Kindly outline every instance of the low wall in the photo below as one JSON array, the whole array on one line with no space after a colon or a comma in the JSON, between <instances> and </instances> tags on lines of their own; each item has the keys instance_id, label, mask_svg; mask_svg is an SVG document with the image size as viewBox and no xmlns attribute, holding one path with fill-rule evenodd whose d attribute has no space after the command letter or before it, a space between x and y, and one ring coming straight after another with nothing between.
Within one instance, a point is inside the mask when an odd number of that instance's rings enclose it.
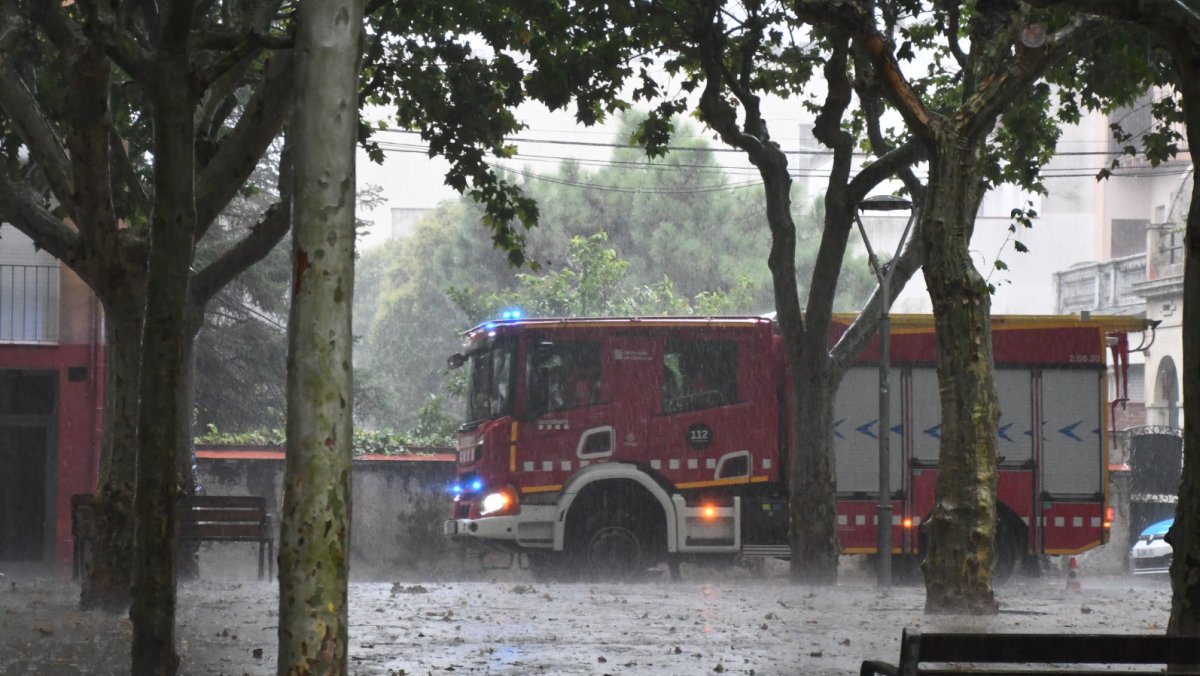
<instances>
[{"instance_id":1,"label":"low wall","mask_svg":"<svg viewBox=\"0 0 1200 676\"><path fill-rule=\"evenodd\" d=\"M446 489L454 475L454 455L440 454L429 456L367 456L353 461L352 483L351 573L354 578L387 580L459 578L477 575L481 569L478 553L448 540L441 533L442 523L450 514L450 498ZM196 451L198 478L204 492L211 495L252 495L264 497L277 530L283 502L284 453L277 451L238 451L205 449ZM237 578L254 578L257 570L257 545L246 543L203 543L199 552L199 573L202 578L216 574Z\"/></svg>"}]
</instances>

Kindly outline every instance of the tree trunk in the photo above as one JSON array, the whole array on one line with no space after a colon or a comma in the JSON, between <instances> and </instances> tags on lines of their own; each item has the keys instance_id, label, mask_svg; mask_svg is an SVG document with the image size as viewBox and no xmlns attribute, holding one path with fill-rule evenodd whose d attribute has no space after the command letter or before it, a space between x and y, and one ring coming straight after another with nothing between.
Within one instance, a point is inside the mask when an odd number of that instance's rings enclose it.
<instances>
[{"instance_id":1,"label":"tree trunk","mask_svg":"<svg viewBox=\"0 0 1200 676\"><path fill-rule=\"evenodd\" d=\"M1193 186L1186 227L1183 291L1183 317L1182 334L1183 354L1182 375L1184 418L1184 466L1174 524L1167 538L1174 550L1170 571L1173 595L1168 631L1170 635L1200 636L1200 356L1196 353L1200 342L1200 174L1193 171ZM1200 45L1186 43L1184 38L1179 38L1172 48L1187 125L1189 148L1200 149Z\"/></svg>"},{"instance_id":2,"label":"tree trunk","mask_svg":"<svg viewBox=\"0 0 1200 676\"><path fill-rule=\"evenodd\" d=\"M788 422L789 524L789 542L791 549L790 573L792 581L814 584L832 584L836 582L838 547L836 538L833 488L834 484L831 448L810 443L811 439L801 436L820 428L822 402L816 401L825 390L814 391L812 378L821 379L819 363L825 358L825 349L807 359L803 347L805 329L798 291L795 261L796 235L791 210L790 192L791 182L782 152L770 155L771 162L760 160L757 165L764 182L767 217L772 235L772 246L768 261L772 276L777 318L788 358L793 404ZM828 416L831 431L831 409Z\"/></svg>"},{"instance_id":3,"label":"tree trunk","mask_svg":"<svg viewBox=\"0 0 1200 676\"><path fill-rule=\"evenodd\" d=\"M136 511L139 517L135 531L134 592L130 615L133 623L133 674L174 674L179 662L174 650L176 586L175 561L177 486L176 435L181 423L176 399L182 378L185 335L185 311L196 224L194 173L194 100L188 84L190 71L187 50L183 44L166 41L159 49L159 78L152 90L155 160L155 208L151 221L151 244L147 276L147 301L142 343L141 399L139 408Z\"/></svg>"},{"instance_id":4,"label":"tree trunk","mask_svg":"<svg viewBox=\"0 0 1200 676\"><path fill-rule=\"evenodd\" d=\"M182 367L176 398L178 426L174 448L179 495L196 495L200 488L195 464L194 429L195 392L194 387L195 359L194 346L204 313L204 306L197 307L189 302L185 312L181 361ZM176 545L177 576L182 579L193 579L198 577L198 553L200 543L193 539Z\"/></svg>"},{"instance_id":5,"label":"tree trunk","mask_svg":"<svg viewBox=\"0 0 1200 676\"><path fill-rule=\"evenodd\" d=\"M926 612L995 613L998 609L991 586L996 510L996 429L999 413L994 387L990 318L990 296L985 282L972 263L969 242L982 192L979 180L982 162L981 141L971 142L946 135L931 158L926 207L922 211L921 238L925 280L932 300L936 334L936 353L942 415L935 509L925 526L929 547L925 564Z\"/></svg>"},{"instance_id":6,"label":"tree trunk","mask_svg":"<svg viewBox=\"0 0 1200 676\"><path fill-rule=\"evenodd\" d=\"M97 608L120 613L129 608L131 581L131 559L133 552L134 503L137 439L137 413L140 370L142 318L142 298L140 289L105 302L105 355L104 426L102 443L96 528L90 559L82 576L81 608Z\"/></svg>"},{"instance_id":7,"label":"tree trunk","mask_svg":"<svg viewBox=\"0 0 1200 676\"><path fill-rule=\"evenodd\" d=\"M833 403L837 390L829 375L829 359L826 345L814 345L815 340L810 340L802 347L800 357L792 363L792 409L790 427L794 432L791 437L792 442L790 496L792 548L791 572L793 581L829 584L836 583L838 558L840 551L836 530L836 515ZM811 332L815 327L810 324L806 329Z\"/></svg>"},{"instance_id":8,"label":"tree trunk","mask_svg":"<svg viewBox=\"0 0 1200 676\"><path fill-rule=\"evenodd\" d=\"M767 219L771 232L771 248L768 261L772 276L777 318L790 367L800 362L800 343L804 327L799 301L795 260L796 236L791 211L790 191L791 181L786 169L786 162L781 153L775 153L772 164L759 159L756 164L764 182ZM807 580L811 571L805 556L808 515L802 511L796 498L805 486L807 468L797 454L798 407L793 406L788 424L789 492L791 497L789 515L789 540L792 553L790 569L793 581ZM797 388L796 370L793 366L790 371L793 392Z\"/></svg>"},{"instance_id":9,"label":"tree trunk","mask_svg":"<svg viewBox=\"0 0 1200 676\"><path fill-rule=\"evenodd\" d=\"M351 516L350 480L353 394L351 313L353 288L355 178L354 165L357 118L357 61L363 18L363 0L334 0L301 4L296 44L298 96L294 121L295 167L292 306L289 316L287 459L280 544L279 674L345 674L347 670L349 553Z\"/></svg>"}]
</instances>

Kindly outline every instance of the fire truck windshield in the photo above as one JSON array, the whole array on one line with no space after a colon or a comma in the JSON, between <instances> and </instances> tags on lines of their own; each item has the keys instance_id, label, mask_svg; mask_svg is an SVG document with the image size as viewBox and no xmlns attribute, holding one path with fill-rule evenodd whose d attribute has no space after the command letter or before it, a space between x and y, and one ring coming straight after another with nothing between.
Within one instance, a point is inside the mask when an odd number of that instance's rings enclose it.
<instances>
[{"instance_id":1,"label":"fire truck windshield","mask_svg":"<svg viewBox=\"0 0 1200 676\"><path fill-rule=\"evenodd\" d=\"M467 402L466 421L467 425L483 420L511 414L512 408L512 380L514 372L513 365L515 358L515 342L508 340L499 340L494 343L467 353Z\"/></svg>"}]
</instances>

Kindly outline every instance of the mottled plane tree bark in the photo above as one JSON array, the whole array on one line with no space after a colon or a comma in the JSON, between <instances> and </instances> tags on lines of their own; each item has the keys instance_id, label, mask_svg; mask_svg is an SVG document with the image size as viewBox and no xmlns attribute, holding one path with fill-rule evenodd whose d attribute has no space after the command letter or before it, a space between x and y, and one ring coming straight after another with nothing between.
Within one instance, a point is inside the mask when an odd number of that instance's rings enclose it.
<instances>
[{"instance_id":1,"label":"mottled plane tree bark","mask_svg":"<svg viewBox=\"0 0 1200 676\"><path fill-rule=\"evenodd\" d=\"M1171 635L1200 636L1200 353L1196 352L1200 344L1200 189L1200 173L1192 172L1193 185L1185 229L1183 291L1183 350L1184 464L1174 524L1167 537L1172 546L1173 556L1170 572L1172 587L1172 609L1167 631ZM1200 146L1200 8L1196 4L1174 0L1147 0L1140 2L1125 2L1118 0L1034 0L1034 4L1063 7L1120 20L1146 29L1154 43L1162 50L1161 59L1170 69L1176 97L1181 103L1188 145L1193 157Z\"/></svg>"},{"instance_id":2,"label":"mottled plane tree bark","mask_svg":"<svg viewBox=\"0 0 1200 676\"><path fill-rule=\"evenodd\" d=\"M794 0L792 5L800 17L837 26L849 32L872 63L886 95L928 154L929 172L924 202L917 226L925 281L931 296L937 340L936 352L942 415L936 507L925 525L928 547L925 563L926 612L997 612L991 577L997 516L995 497L997 401L994 386L990 323L990 288L971 260L969 244L986 183L988 139L1002 113L1055 63L1071 50L1098 33L1100 22L1081 19L1048 34L1025 4L1003 1L980 2L965 16L957 4L932 3L930 9L960 68L958 90L950 104L912 86L898 63L896 47L877 26L873 3ZM960 41L959 26L969 38L969 53Z\"/></svg>"},{"instance_id":3,"label":"mottled plane tree bark","mask_svg":"<svg viewBox=\"0 0 1200 676\"><path fill-rule=\"evenodd\" d=\"M278 241L278 223L269 219L206 267L191 273L194 247L243 184L281 127L291 102L292 68L287 50L270 59L273 50L290 46L287 36L269 30L279 3L266 1L221 6L181 2L162 10L144 3L4 3L0 8L7 29L0 38L0 108L3 112L5 156L14 159L0 175L1 216L67 265L91 287L106 308L108 379L101 469L99 538L82 603L118 610L129 606L131 576L139 597L132 604L135 673L171 673L174 669L174 500L178 491L176 447L178 429L191 415L175 406L186 381L183 357L190 339L183 321L193 279L202 280L197 290L203 295ZM134 504L145 517L134 530Z\"/></svg>"},{"instance_id":4,"label":"mottled plane tree bark","mask_svg":"<svg viewBox=\"0 0 1200 676\"><path fill-rule=\"evenodd\" d=\"M766 219L772 243L768 264L772 272L777 317L786 347L792 391L788 469L790 516L791 578L797 582L828 584L836 582L839 545L836 532L833 404L843 375L878 326L880 294L878 288L853 324L831 349L834 297L854 222L854 209L867 193L892 176L906 173L911 187L919 189L907 168L920 158L921 146L912 142L893 148L878 134L871 135L878 158L854 172L853 155L860 141L843 126L854 93L855 69L851 66L849 38L837 32L810 48L784 43L779 28L790 21L782 5L713 1L701 2L648 2L642 17L657 17L642 27L659 50L670 55L668 62L689 78L684 89L700 90L698 115L727 144L744 152L763 178ZM796 278L796 227L791 206L792 183L785 151L773 140L761 108L761 96L803 93L820 61L828 93L819 107L814 133L820 142L833 151L833 164L825 195L825 220L811 281ZM899 258L889 294L894 296L919 266L917 249L909 246ZM870 127L877 132L879 107L867 107ZM872 100L873 93L863 88L859 93ZM801 298L800 287L808 287L807 298Z\"/></svg>"},{"instance_id":5,"label":"mottled plane tree bark","mask_svg":"<svg viewBox=\"0 0 1200 676\"><path fill-rule=\"evenodd\" d=\"M1170 572L1173 594L1168 633L1175 635L1200 636L1200 355L1196 352L1200 344L1200 192L1197 188L1197 173L1193 171L1192 196L1188 211L1185 239L1183 344L1184 448L1184 466L1174 524L1167 537L1174 551ZM1164 21L1159 36L1168 36L1173 62L1179 75L1178 88L1182 96L1189 148L1200 148L1200 15L1189 12L1168 27Z\"/></svg>"},{"instance_id":6,"label":"mottled plane tree bark","mask_svg":"<svg viewBox=\"0 0 1200 676\"><path fill-rule=\"evenodd\" d=\"M325 0L301 4L296 40L297 106L294 120L293 285L288 327L287 454L280 538L279 674L345 674L347 670L353 384L351 314L354 276L355 204L355 146L358 118L357 77L364 12L363 0Z\"/></svg>"}]
</instances>

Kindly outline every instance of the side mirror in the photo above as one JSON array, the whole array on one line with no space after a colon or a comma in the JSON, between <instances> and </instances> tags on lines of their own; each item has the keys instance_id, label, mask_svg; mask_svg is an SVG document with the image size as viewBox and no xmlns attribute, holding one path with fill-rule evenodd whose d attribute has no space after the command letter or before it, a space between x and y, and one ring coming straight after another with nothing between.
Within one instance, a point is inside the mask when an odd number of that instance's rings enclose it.
<instances>
[{"instance_id":1,"label":"side mirror","mask_svg":"<svg viewBox=\"0 0 1200 676\"><path fill-rule=\"evenodd\" d=\"M455 353L447 359L447 367L452 370L460 368L467 360L467 357L461 353Z\"/></svg>"}]
</instances>

